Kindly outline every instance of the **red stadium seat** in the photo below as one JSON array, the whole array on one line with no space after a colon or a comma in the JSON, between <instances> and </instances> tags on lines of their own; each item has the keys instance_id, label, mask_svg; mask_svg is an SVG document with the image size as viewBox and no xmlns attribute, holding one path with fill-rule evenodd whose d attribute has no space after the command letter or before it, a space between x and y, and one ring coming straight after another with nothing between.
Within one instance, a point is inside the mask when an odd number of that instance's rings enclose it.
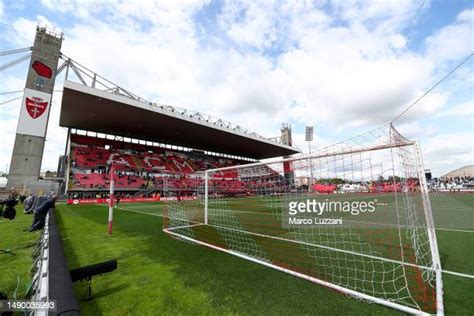
<instances>
[{"instance_id":1,"label":"red stadium seat","mask_svg":"<svg viewBox=\"0 0 474 316\"><path fill-rule=\"evenodd\" d=\"M197 155L187 152L182 152L136 144L127 143L78 135L71 135L72 179L72 190L79 189L104 190L109 188L109 181L106 172L108 165L113 162L117 173L114 186L118 189L136 189L152 187L162 190L165 179L161 175L176 174L178 177L166 177L168 185L178 189L192 188L201 184L202 180L193 178L192 174L209 169L219 168L241 164L246 162L225 158ZM214 174L215 184L225 188L231 192L245 192L251 188L245 188L242 182L238 180L238 171L233 170L219 172ZM152 175L147 178L143 176L145 174Z\"/></svg>"}]
</instances>

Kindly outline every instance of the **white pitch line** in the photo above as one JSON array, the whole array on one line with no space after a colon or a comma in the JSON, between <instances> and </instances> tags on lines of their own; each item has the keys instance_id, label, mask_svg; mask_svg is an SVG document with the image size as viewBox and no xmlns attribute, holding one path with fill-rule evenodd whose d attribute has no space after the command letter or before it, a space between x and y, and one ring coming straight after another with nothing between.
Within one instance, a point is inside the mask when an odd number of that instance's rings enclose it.
<instances>
[{"instance_id":1,"label":"white pitch line","mask_svg":"<svg viewBox=\"0 0 474 316\"><path fill-rule=\"evenodd\" d=\"M358 221L346 219L343 219L343 221L357 223L370 224L386 226L391 226L398 227L398 225L397 224L381 223L365 221ZM437 230L450 231L459 232L470 233L474 233L474 230L464 230L460 229L440 228L434 228ZM411 226L403 225L400 227L404 228L408 228Z\"/></svg>"},{"instance_id":2,"label":"white pitch line","mask_svg":"<svg viewBox=\"0 0 474 316\"><path fill-rule=\"evenodd\" d=\"M277 214L266 212L256 212L250 211L234 210L220 209L217 211L223 211L235 213L248 213L262 215L277 216ZM357 221L346 219L344 219L344 221L367 224L375 224L389 226L398 226L395 224L389 224L373 222L363 221ZM442 228L436 228L436 230L451 231L457 232L474 233L474 230L462 230L458 229ZM404 229L405 228L410 226L404 225ZM208 210L217 210L211 208Z\"/></svg>"},{"instance_id":3,"label":"white pitch line","mask_svg":"<svg viewBox=\"0 0 474 316\"><path fill-rule=\"evenodd\" d=\"M162 217L165 217L161 214L154 214L140 211L118 207L117 206L114 208L126 211L138 213L146 215Z\"/></svg>"},{"instance_id":4,"label":"white pitch line","mask_svg":"<svg viewBox=\"0 0 474 316\"><path fill-rule=\"evenodd\" d=\"M459 272L452 271L446 270L442 270L442 272L448 274L461 277L472 279L474 279L474 275L461 273ZM161 214L153 214L124 208L118 207L115 208L126 211L138 213L146 215L152 216L165 217ZM262 213L247 211L237 211L239 212L243 212L261 214L266 214L273 215L270 213ZM469 232L469 233L474 232L474 231L468 231L456 230L454 231ZM448 229L438 228L437 229L446 230L450 230L452 229ZM197 223L199 222L194 222ZM198 223L201 224L203 223ZM287 240L290 241L292 240Z\"/></svg>"},{"instance_id":5,"label":"white pitch line","mask_svg":"<svg viewBox=\"0 0 474 316\"><path fill-rule=\"evenodd\" d=\"M175 226L177 227L167 228L163 230L170 231L171 231L184 228L188 228L200 226L204 226L206 224L202 223L199 223L191 225Z\"/></svg>"},{"instance_id":6,"label":"white pitch line","mask_svg":"<svg viewBox=\"0 0 474 316\"><path fill-rule=\"evenodd\" d=\"M470 233L474 233L474 230L466 230L458 229L442 228L436 228L436 230L451 231L457 232Z\"/></svg>"},{"instance_id":7,"label":"white pitch line","mask_svg":"<svg viewBox=\"0 0 474 316\"><path fill-rule=\"evenodd\" d=\"M267 212L261 212L247 211L237 210L223 209L209 208L209 211L223 211L235 213L249 213L263 215L275 215L275 214Z\"/></svg>"},{"instance_id":8,"label":"white pitch line","mask_svg":"<svg viewBox=\"0 0 474 316\"><path fill-rule=\"evenodd\" d=\"M125 211L137 213L151 216L164 217L162 214L154 214L140 211L128 209L120 207L114 207L116 208ZM190 223L195 223L198 225L191 225L193 226L204 225L203 223L186 219L174 218L171 219L177 220L186 221Z\"/></svg>"},{"instance_id":9,"label":"white pitch line","mask_svg":"<svg viewBox=\"0 0 474 316\"><path fill-rule=\"evenodd\" d=\"M452 211L457 212L470 212L474 211L472 209L460 208L437 207L433 207L434 210L438 212L450 212Z\"/></svg>"},{"instance_id":10,"label":"white pitch line","mask_svg":"<svg viewBox=\"0 0 474 316\"><path fill-rule=\"evenodd\" d=\"M446 270L442 270L443 273L450 274L456 276L467 278L474 279L474 275L467 274L451 271Z\"/></svg>"},{"instance_id":11,"label":"white pitch line","mask_svg":"<svg viewBox=\"0 0 474 316\"><path fill-rule=\"evenodd\" d=\"M245 255L245 254L227 249L186 236L164 229L164 232L198 244L206 246L210 248L234 255L235 256L266 266L315 283L350 295L357 298L373 301L379 304L395 308L404 312L415 315L419 314L422 315L430 315L422 311L389 301L388 301L362 293L325 281L313 277L288 269L284 268L263 260Z\"/></svg>"},{"instance_id":12,"label":"white pitch line","mask_svg":"<svg viewBox=\"0 0 474 316\"><path fill-rule=\"evenodd\" d=\"M271 212L259 212L249 211L235 210L221 209L217 209L217 211L223 211L235 213L248 213L262 215L274 216L278 216L278 215ZM370 224L374 224L386 226L398 226L395 224L381 223L365 221L358 221L346 219L342 219L345 221L357 223ZM457 232L474 233L474 230L451 229L449 228L434 228L437 230L450 231ZM404 225L403 224L403 228L409 227L410 226ZM214 207L214 209L210 208L209 210L216 210Z\"/></svg>"},{"instance_id":13,"label":"white pitch line","mask_svg":"<svg viewBox=\"0 0 474 316\"><path fill-rule=\"evenodd\" d=\"M224 211L236 213L249 213L253 214L262 215L274 216L277 215L272 213L266 212L255 212L251 211L233 210L219 209L219 211ZM123 208L121 207L115 207L118 209L147 215L154 216L163 217L163 215L159 214L154 214L135 210ZM474 230L463 230L459 229L441 228L436 228L436 230L451 231L455 232L474 233ZM395 224L388 224L372 222L362 221L356 221L345 219L345 221L368 224L376 224L380 225L395 226ZM212 210L217 210L215 209L209 209ZM407 227L409 226L405 226L403 227Z\"/></svg>"}]
</instances>

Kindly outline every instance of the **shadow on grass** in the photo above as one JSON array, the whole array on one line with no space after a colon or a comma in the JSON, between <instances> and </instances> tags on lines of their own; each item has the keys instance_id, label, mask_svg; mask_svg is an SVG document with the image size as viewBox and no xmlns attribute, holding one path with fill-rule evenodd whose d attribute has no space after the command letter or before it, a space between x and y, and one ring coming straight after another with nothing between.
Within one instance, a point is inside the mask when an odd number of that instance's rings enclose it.
<instances>
[{"instance_id":1,"label":"shadow on grass","mask_svg":"<svg viewBox=\"0 0 474 316\"><path fill-rule=\"evenodd\" d=\"M16 290L18 299L22 299L31 280L32 276L29 271L33 263L32 252L37 249L35 247L41 232L32 232L24 231L31 225L32 219L32 215L28 215L24 214L22 205L18 205L16 209L17 213L16 218L11 221L0 217L0 249L8 251L12 253L0 253L0 292L5 292L10 299Z\"/></svg>"},{"instance_id":2,"label":"shadow on grass","mask_svg":"<svg viewBox=\"0 0 474 316\"><path fill-rule=\"evenodd\" d=\"M173 277L179 280L184 289L193 289L204 294L211 307L212 313L239 314L257 314L266 315L332 313L336 310L344 310L344 314L360 314L369 315L394 314L398 312L373 304L367 304L345 296L323 287L272 269L204 247L194 245L172 239L162 231L162 218L119 210L114 213L114 235L104 238L106 228L107 208L103 206L63 206L58 217L61 230L67 237L65 245L69 268L77 268L85 258L92 257L97 258L96 262L118 256L118 274L112 277L118 281L122 278L129 277L133 285L131 292L143 282L143 300L152 299L154 286L146 283L147 274L149 269L156 273L154 266L164 267L173 272ZM179 295L175 296L172 287L165 290L164 300L168 306L180 306ZM77 240L86 236L91 246L82 248L79 253ZM100 308L95 301L93 306L88 306L87 311L99 312ZM137 262L144 266L138 270L130 271ZM163 284L167 282L158 275L154 281ZM114 294L112 288L107 290L100 289L101 293ZM82 287L76 285L76 296ZM80 229L75 227L76 223L84 228ZM119 292L127 289L119 286ZM160 290L157 285L156 292Z\"/></svg>"}]
</instances>

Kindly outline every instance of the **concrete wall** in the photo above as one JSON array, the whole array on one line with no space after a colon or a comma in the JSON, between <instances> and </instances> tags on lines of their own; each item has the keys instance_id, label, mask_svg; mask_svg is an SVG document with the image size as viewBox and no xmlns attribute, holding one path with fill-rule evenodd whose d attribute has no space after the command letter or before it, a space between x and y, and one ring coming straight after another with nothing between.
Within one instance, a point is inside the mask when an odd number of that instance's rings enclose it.
<instances>
[{"instance_id":1,"label":"concrete wall","mask_svg":"<svg viewBox=\"0 0 474 316\"><path fill-rule=\"evenodd\" d=\"M44 137L16 134L12 158L8 179L8 187L22 187L26 182L31 183L29 182L37 181L39 177L45 141Z\"/></svg>"}]
</instances>

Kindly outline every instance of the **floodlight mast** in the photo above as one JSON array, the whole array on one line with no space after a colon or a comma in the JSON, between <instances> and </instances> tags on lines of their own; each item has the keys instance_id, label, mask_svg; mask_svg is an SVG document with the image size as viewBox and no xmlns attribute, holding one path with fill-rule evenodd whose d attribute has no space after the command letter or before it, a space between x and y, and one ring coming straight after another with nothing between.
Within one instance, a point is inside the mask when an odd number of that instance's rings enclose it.
<instances>
[{"instance_id":1,"label":"floodlight mast","mask_svg":"<svg viewBox=\"0 0 474 316\"><path fill-rule=\"evenodd\" d=\"M206 169L205 174L204 182L205 186L205 190L204 195L205 193L204 200L204 224L207 225L208 225L208 191L209 185L208 183L209 179L208 172Z\"/></svg>"},{"instance_id":2,"label":"floodlight mast","mask_svg":"<svg viewBox=\"0 0 474 316\"><path fill-rule=\"evenodd\" d=\"M311 143L313 139L313 126L307 126L305 132L305 139L308 143L309 153L310 158L311 156ZM309 161L310 163L310 179L308 182L308 190L311 191L312 186L314 177L313 176L313 170L312 161L311 157Z\"/></svg>"},{"instance_id":3,"label":"floodlight mast","mask_svg":"<svg viewBox=\"0 0 474 316\"><path fill-rule=\"evenodd\" d=\"M109 175L110 183L109 206L108 225L108 234L111 235L112 233L113 214L114 198L114 165L112 162L110 165Z\"/></svg>"}]
</instances>

